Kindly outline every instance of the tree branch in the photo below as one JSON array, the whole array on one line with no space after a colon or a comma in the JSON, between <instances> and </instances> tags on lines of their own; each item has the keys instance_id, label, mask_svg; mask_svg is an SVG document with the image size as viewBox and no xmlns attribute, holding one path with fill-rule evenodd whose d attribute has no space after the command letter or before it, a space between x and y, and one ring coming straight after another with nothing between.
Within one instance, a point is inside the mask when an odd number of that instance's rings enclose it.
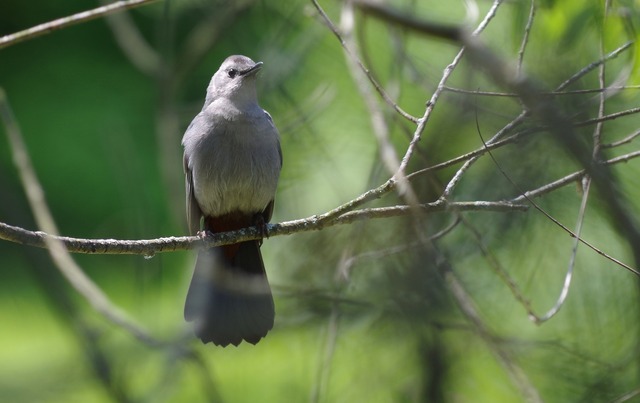
<instances>
[{"instance_id":1,"label":"tree branch","mask_svg":"<svg viewBox=\"0 0 640 403\"><path fill-rule=\"evenodd\" d=\"M31 231L0 222L0 239L35 247L46 248L48 239L53 239L62 243L69 252L85 254L132 254L151 256L156 253L171 252L181 250L188 250L200 247L213 247L261 238L260 231L253 227L222 233L210 234L203 238L198 236L166 237L144 240L88 239L53 235L40 231ZM394 217L410 215L412 207L407 205L362 209L345 213L327 222L320 219L316 216L275 224L268 224L269 237L295 234L296 233L321 230L326 227L342 224L347 224L361 220ZM529 206L510 202L477 201L448 203L438 201L419 205L420 210L425 212L468 211L500 212L511 211L526 211Z\"/></svg>"},{"instance_id":2,"label":"tree branch","mask_svg":"<svg viewBox=\"0 0 640 403\"><path fill-rule=\"evenodd\" d=\"M88 21L99 18L112 13L122 10L134 8L157 0L123 0L90 10L81 12L41 24L15 33L0 37L0 49L43 35L51 32L57 30Z\"/></svg>"},{"instance_id":3,"label":"tree branch","mask_svg":"<svg viewBox=\"0 0 640 403\"><path fill-rule=\"evenodd\" d=\"M525 111L543 122L559 143L577 162L583 166L597 187L604 201L613 224L626 238L633 251L636 264L640 264L640 226L630 210L627 199L620 190L617 179L606 166L597 161L576 136L572 122L565 116L552 98L545 96L539 84L529 77L519 72L489 48L476 36L453 26L444 37L464 46L470 61L483 70L487 77L497 84L518 95L520 102L525 106ZM418 20L412 16L400 13L384 5L362 0L356 2L373 9L376 16L391 23L406 27L421 33L437 36L439 32L432 32L435 24ZM608 119L639 112L635 109L612 115ZM586 124L595 122L593 119L581 123ZM561 227L570 232L566 227Z\"/></svg>"},{"instance_id":4,"label":"tree branch","mask_svg":"<svg viewBox=\"0 0 640 403\"><path fill-rule=\"evenodd\" d=\"M347 54L352 58L354 62L363 72L379 94L387 104L393 108L396 112L409 121L414 123L418 121L418 119L405 111L392 99L364 65L362 61L356 56L353 50L351 50L336 27L320 5L316 0L312 0L312 3L327 26L336 37Z\"/></svg>"},{"instance_id":5,"label":"tree branch","mask_svg":"<svg viewBox=\"0 0 640 403\"><path fill-rule=\"evenodd\" d=\"M139 340L149 345L160 345L159 341L152 337L148 331L128 317L126 313L110 301L107 295L84 273L80 267L71 257L60 237L48 236L42 239L44 245L47 249L56 267L78 293L84 297L106 320L126 330ZM44 196L44 192L38 180L23 140L22 135L3 90L0 87L0 117L5 125L14 161L27 196L28 201L38 226L53 235L58 234L57 226L48 207Z\"/></svg>"}]
</instances>

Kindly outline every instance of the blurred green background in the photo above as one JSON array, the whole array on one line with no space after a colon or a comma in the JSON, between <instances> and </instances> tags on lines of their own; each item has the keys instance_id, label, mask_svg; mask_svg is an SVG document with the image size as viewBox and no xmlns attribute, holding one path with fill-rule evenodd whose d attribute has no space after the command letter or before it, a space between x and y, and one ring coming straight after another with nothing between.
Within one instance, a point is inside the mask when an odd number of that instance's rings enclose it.
<instances>
[{"instance_id":1,"label":"blurred green background","mask_svg":"<svg viewBox=\"0 0 640 403\"><path fill-rule=\"evenodd\" d=\"M561 289L574 241L533 208L526 213L463 213L466 222L438 241L439 256L417 242L415 226L432 235L455 220L453 213L365 221L266 240L262 249L276 301L276 326L260 344L221 348L184 338L183 302L194 261L193 252L161 253L149 259L139 256L75 255L75 259L112 300L167 346L148 346L97 314L64 280L43 250L0 241L0 402L174 402L195 401L264 402L426 402L611 401L640 390L638 278L581 245L569 298L557 316L540 326L533 324L490 262L498 260L539 315L552 307ZM389 175L380 160L369 111L356 86L339 43L324 24L310 1L184 1L156 2L111 19L101 19L64 29L0 50L0 85L6 92L62 235L84 238L147 239L186 234L180 137L202 104L209 79L227 55L243 54L266 63L259 80L260 103L273 117L281 133L284 160L273 223L322 213L385 181ZM638 21L635 1L613 1L604 25L604 2L540 0L524 59L524 70L550 90L599 57L601 41L607 53L631 39ZM460 47L397 29L357 13L355 35L365 64L405 111L420 117L443 72ZM408 171L414 171L481 147L476 123L486 140L522 111L515 99L443 93ZM521 189L533 189L580 168L545 131L494 152L497 159ZM76 0L61 2L3 0L0 4L0 36L100 5ZM0 221L36 231L3 129L0 138ZM529 10L528 0L504 3L482 37L501 57L516 61ZM466 174L452 197L456 200L501 200L519 195L486 155ZM614 228L596 193L592 194L582 235L600 249L636 267L629 243ZM425 19L456 24L467 23L463 1L391 1L394 6ZM542 207L573 229L581 197L572 184L538 200ZM640 166L633 160L612 169L635 215L640 194ZM607 82L622 85L637 82L635 45L607 65ZM565 113L578 121L597 116L597 93L557 97ZM411 182L422 203L435 200L459 165ZM447 85L461 88L500 91L464 59ZM403 155L414 127L378 100L398 154ZM603 142L610 143L638 129L640 119L632 115L606 123ZM632 88L610 95L607 113L636 107L640 98ZM454 295L452 282L435 264L444 256L467 296ZM599 87L595 70L571 86L573 90ZM328 15L338 23L342 4L323 0ZM636 142L610 150L609 157L637 150ZM405 202L395 194L370 205L387 206ZM460 310L461 301L471 303L478 315L474 320ZM577 132L590 140L593 125ZM481 17L492 3L479 0ZM532 118L523 127L540 127Z\"/></svg>"}]
</instances>

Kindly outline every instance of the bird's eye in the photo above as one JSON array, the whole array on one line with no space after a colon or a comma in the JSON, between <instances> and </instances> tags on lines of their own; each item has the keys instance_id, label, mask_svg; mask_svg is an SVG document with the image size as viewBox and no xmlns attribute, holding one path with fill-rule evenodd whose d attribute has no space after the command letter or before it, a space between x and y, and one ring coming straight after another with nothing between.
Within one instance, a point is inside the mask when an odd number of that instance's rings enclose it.
<instances>
[{"instance_id":1,"label":"bird's eye","mask_svg":"<svg viewBox=\"0 0 640 403\"><path fill-rule=\"evenodd\" d=\"M230 78L234 78L238 75L238 71L237 70L232 68L227 71L227 73Z\"/></svg>"}]
</instances>

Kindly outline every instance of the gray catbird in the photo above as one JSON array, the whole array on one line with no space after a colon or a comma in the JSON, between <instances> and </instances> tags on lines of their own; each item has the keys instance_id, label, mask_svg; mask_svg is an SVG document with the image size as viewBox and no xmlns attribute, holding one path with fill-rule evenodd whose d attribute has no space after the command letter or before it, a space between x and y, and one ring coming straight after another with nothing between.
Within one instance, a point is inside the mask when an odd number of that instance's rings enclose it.
<instances>
[{"instance_id":1,"label":"gray catbird","mask_svg":"<svg viewBox=\"0 0 640 403\"><path fill-rule=\"evenodd\" d=\"M255 225L265 234L266 224L271 218L278 179L282 164L282 157L278 132L269 114L258 105L256 89L256 74L262 66L261 62L255 63L248 56L229 56L211 79L202 111L192 121L183 137L187 214L191 234L199 234L202 217L204 231L216 233L234 230ZM186 301L184 314L187 321L195 321L195 333L204 343L211 342L217 345L239 344L243 339L255 345L274 325L274 304L260 251L261 241L249 241L199 251Z\"/></svg>"}]
</instances>

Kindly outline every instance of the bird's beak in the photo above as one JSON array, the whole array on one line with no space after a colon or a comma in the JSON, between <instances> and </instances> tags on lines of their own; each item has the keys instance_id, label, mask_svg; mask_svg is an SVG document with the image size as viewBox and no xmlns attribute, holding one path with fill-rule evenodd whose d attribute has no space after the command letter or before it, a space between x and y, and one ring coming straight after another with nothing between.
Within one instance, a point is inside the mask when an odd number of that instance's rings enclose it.
<instances>
[{"instance_id":1,"label":"bird's beak","mask_svg":"<svg viewBox=\"0 0 640 403\"><path fill-rule=\"evenodd\" d=\"M256 73L262 68L263 64L262 62L257 62L256 64L249 68L240 72L240 75L243 76L248 76L252 75Z\"/></svg>"}]
</instances>

